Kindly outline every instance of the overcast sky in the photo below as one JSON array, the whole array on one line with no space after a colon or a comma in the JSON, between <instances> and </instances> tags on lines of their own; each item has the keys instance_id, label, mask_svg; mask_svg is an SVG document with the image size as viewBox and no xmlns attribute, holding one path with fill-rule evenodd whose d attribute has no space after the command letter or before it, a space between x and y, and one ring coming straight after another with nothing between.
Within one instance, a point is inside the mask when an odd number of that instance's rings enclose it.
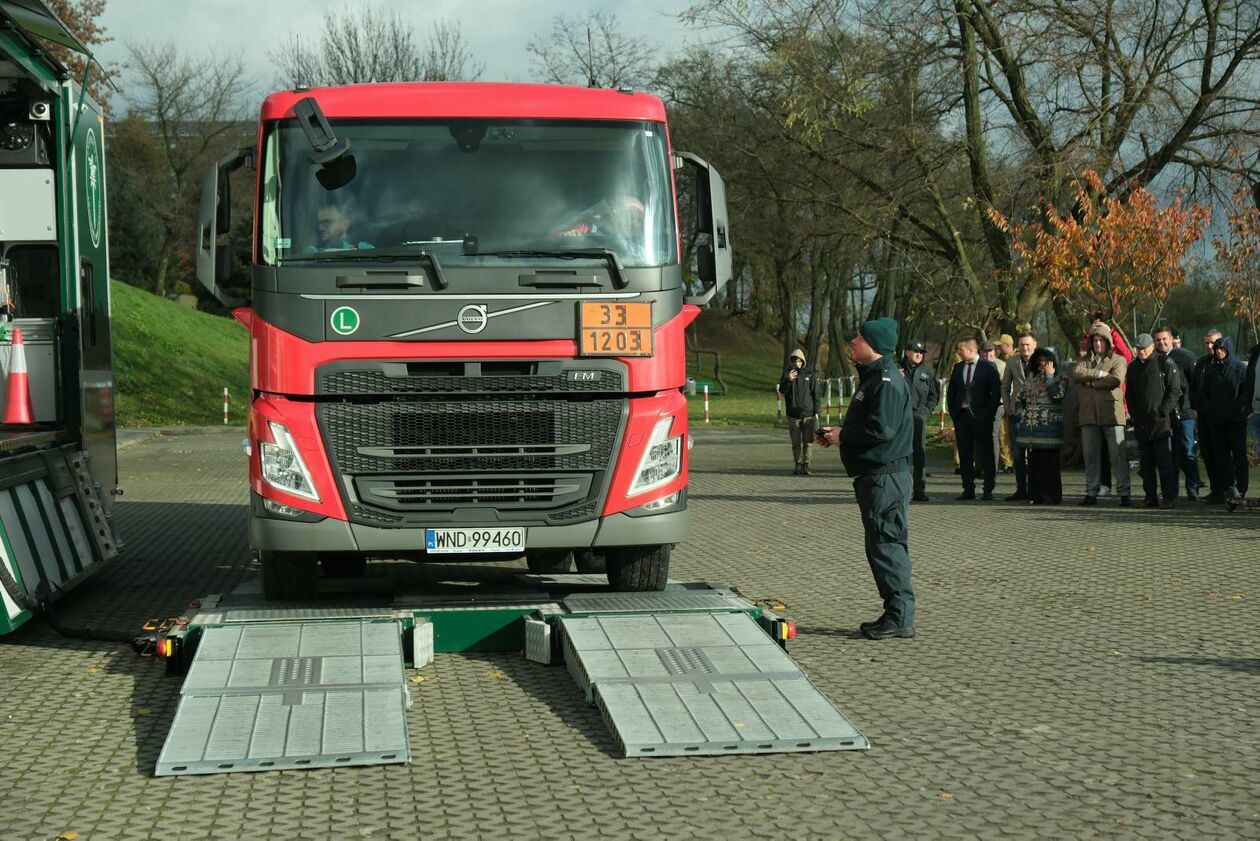
<instances>
[{"instance_id":1,"label":"overcast sky","mask_svg":"<svg viewBox=\"0 0 1260 841\"><path fill-rule=\"evenodd\" d=\"M274 87L277 74L267 54L294 33L314 39L319 36L324 10L346 8L345 0L109 0L100 21L114 40L95 51L105 65L120 64L126 59L126 42L172 41L185 50L240 55L254 80L259 98ZM601 10L616 14L626 35L647 37L661 45L663 55L678 52L688 40L695 41L697 33L678 22L677 15L690 4L685 0L648 0L638 3L591 0L577 4L551 0L430 0L424 3L405 0L375 0L376 7L394 11L416 27L417 41L423 44L429 24L442 18L459 23L472 53L485 64L484 81L531 81L531 64L524 44L534 37L548 33L556 14L574 16Z\"/></svg>"}]
</instances>

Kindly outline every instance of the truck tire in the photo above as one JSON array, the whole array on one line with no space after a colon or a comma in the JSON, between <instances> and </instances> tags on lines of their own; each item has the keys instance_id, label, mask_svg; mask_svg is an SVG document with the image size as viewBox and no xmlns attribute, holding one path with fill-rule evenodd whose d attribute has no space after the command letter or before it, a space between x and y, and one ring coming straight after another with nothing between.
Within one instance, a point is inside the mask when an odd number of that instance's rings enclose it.
<instances>
[{"instance_id":1,"label":"truck tire","mask_svg":"<svg viewBox=\"0 0 1260 841\"><path fill-rule=\"evenodd\" d=\"M546 550L532 550L525 553L529 572L533 574L550 574L571 572L573 568L574 557L572 551L550 549Z\"/></svg>"},{"instance_id":2,"label":"truck tire","mask_svg":"<svg viewBox=\"0 0 1260 841\"><path fill-rule=\"evenodd\" d=\"M587 574L601 574L606 573L607 569L606 555L588 549L583 550L575 550L574 556L577 572Z\"/></svg>"},{"instance_id":3,"label":"truck tire","mask_svg":"<svg viewBox=\"0 0 1260 841\"><path fill-rule=\"evenodd\" d=\"M316 556L312 553L300 553L259 550L258 555L262 573L264 599L270 601L291 601L316 599L318 592L319 569Z\"/></svg>"},{"instance_id":4,"label":"truck tire","mask_svg":"<svg viewBox=\"0 0 1260 841\"><path fill-rule=\"evenodd\" d=\"M362 578L366 571L367 559L364 555L346 552L328 552L319 554L319 562L325 578Z\"/></svg>"},{"instance_id":5,"label":"truck tire","mask_svg":"<svg viewBox=\"0 0 1260 841\"><path fill-rule=\"evenodd\" d=\"M627 547L607 550L607 575L612 590L622 592L660 591L664 589L668 579L672 545Z\"/></svg>"}]
</instances>

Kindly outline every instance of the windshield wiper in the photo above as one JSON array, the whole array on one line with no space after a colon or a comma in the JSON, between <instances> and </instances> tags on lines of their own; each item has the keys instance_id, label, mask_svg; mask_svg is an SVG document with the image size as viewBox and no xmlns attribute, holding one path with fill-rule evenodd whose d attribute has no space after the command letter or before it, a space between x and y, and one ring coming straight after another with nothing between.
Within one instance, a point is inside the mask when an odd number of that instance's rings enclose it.
<instances>
[{"instance_id":1,"label":"windshield wiper","mask_svg":"<svg viewBox=\"0 0 1260 841\"><path fill-rule=\"evenodd\" d=\"M612 276L614 288L625 288L628 284L628 279L617 252L611 249L595 249L547 250L509 250L484 252L478 251L468 256L487 256L505 258L517 258L521 257L538 258L553 257L563 259L601 259L606 261Z\"/></svg>"},{"instance_id":2,"label":"windshield wiper","mask_svg":"<svg viewBox=\"0 0 1260 841\"><path fill-rule=\"evenodd\" d=\"M427 250L392 249L376 249L348 249L297 258L286 259L285 263L304 262L338 262L349 260L356 262L393 262L412 260L427 262L433 274L433 289L444 290L448 285L448 280L435 253ZM372 285L389 285L384 282Z\"/></svg>"}]
</instances>

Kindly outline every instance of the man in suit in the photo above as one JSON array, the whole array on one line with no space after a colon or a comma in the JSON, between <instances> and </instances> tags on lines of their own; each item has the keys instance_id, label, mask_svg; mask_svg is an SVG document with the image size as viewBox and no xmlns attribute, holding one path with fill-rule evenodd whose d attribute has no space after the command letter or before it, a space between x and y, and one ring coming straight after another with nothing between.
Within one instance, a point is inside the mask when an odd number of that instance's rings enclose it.
<instances>
[{"instance_id":1,"label":"man in suit","mask_svg":"<svg viewBox=\"0 0 1260 841\"><path fill-rule=\"evenodd\" d=\"M983 484L982 500L992 500L996 473L993 440L993 432L996 413L1001 401L1001 381L997 369L991 362L980 358L978 343L975 339L964 339L958 343L957 350L961 361L954 366L947 389L948 410L954 424L957 444L959 449L963 491L958 500L976 500L975 487L976 459L980 461Z\"/></svg>"}]
</instances>

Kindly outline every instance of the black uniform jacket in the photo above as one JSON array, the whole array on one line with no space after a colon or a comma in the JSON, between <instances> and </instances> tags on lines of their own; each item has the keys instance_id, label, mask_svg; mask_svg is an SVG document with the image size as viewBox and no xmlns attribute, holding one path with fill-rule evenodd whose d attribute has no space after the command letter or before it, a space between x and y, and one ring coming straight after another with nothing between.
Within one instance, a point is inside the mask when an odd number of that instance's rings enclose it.
<instances>
[{"instance_id":1,"label":"black uniform jacket","mask_svg":"<svg viewBox=\"0 0 1260 841\"><path fill-rule=\"evenodd\" d=\"M867 365L857 365L860 381L843 421L840 443L840 455L848 475L854 477L864 475L908 471L913 447L913 424L909 386L892 359L881 357Z\"/></svg>"},{"instance_id":2,"label":"black uniform jacket","mask_svg":"<svg viewBox=\"0 0 1260 841\"><path fill-rule=\"evenodd\" d=\"M903 360L901 368L910 388L911 396L911 408L913 417L917 419L924 419L936 406L939 401L940 393L940 387L930 367L925 362L915 365Z\"/></svg>"}]
</instances>

